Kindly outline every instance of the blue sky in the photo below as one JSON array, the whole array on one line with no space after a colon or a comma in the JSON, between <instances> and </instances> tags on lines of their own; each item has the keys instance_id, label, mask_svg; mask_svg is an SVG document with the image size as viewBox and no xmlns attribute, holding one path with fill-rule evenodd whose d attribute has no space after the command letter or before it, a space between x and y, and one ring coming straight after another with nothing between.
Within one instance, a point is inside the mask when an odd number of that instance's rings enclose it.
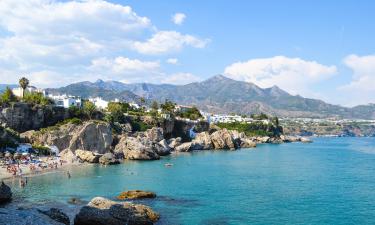
<instances>
[{"instance_id":1,"label":"blue sky","mask_svg":"<svg viewBox=\"0 0 375 225\"><path fill-rule=\"evenodd\" d=\"M366 104L375 101L375 14L375 1L190 1L173 0L155 1L134 0L130 1L95 0L91 1L70 1L36 0L22 1L2 0L0 4L0 83L15 83L20 75L27 74L34 85L45 87L62 86L75 81L103 79L130 82L143 82L183 84L205 79L216 74L223 74L234 79L253 82L262 87L277 85L293 94L322 99L331 103L346 105Z\"/></svg>"}]
</instances>

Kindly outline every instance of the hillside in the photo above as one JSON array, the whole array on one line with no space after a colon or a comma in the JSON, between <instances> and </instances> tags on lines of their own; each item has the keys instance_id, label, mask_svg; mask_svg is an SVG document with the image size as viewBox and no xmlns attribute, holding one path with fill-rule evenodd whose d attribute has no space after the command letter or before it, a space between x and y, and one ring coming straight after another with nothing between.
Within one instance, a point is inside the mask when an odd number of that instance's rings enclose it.
<instances>
[{"instance_id":1,"label":"hillside","mask_svg":"<svg viewBox=\"0 0 375 225\"><path fill-rule=\"evenodd\" d=\"M65 93L84 97L93 96L100 96L106 99L110 99L119 98L125 100L141 99L140 97L162 101L169 99L180 104L195 105L205 111L216 113L229 113L233 112L241 114L249 114L262 112L283 117L337 117L352 118L375 119L375 104L350 108L329 104L319 100L307 98L298 95L294 96L276 86L263 89L252 83L237 81L221 75L218 75L201 82L196 82L185 85L155 84L142 83L130 84L126 84L115 81L111 81L83 82L73 84L57 89L48 89L53 93Z\"/></svg>"}]
</instances>

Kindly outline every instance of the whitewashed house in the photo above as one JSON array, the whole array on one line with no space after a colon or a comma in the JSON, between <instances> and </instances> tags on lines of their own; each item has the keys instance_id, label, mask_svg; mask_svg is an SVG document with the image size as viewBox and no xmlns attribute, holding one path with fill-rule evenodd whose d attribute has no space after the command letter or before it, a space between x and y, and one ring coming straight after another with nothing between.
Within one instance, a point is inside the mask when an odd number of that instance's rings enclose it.
<instances>
[{"instance_id":1,"label":"whitewashed house","mask_svg":"<svg viewBox=\"0 0 375 225\"><path fill-rule=\"evenodd\" d=\"M68 108L72 106L80 107L82 106L82 102L81 98L73 96L61 95L48 95L47 97L51 98L54 102L56 106L65 107L63 108Z\"/></svg>"},{"instance_id":2,"label":"whitewashed house","mask_svg":"<svg viewBox=\"0 0 375 225\"><path fill-rule=\"evenodd\" d=\"M106 109L108 107L108 103L110 102L104 100L100 97L95 97L97 98L89 98L88 100L94 104L98 109Z\"/></svg>"},{"instance_id":3,"label":"whitewashed house","mask_svg":"<svg viewBox=\"0 0 375 225\"><path fill-rule=\"evenodd\" d=\"M44 95L44 90L39 88L37 88L33 86L29 86L25 89L24 93L26 94L27 93L43 93ZM18 97L22 97L22 95L23 91L21 87L17 87L12 89L13 94Z\"/></svg>"}]
</instances>

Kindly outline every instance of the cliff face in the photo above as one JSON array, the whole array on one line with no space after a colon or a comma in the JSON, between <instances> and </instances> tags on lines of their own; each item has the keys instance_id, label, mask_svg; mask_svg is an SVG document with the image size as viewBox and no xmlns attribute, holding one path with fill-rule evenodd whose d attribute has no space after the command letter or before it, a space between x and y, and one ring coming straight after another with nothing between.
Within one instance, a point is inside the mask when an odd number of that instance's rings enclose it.
<instances>
[{"instance_id":1,"label":"cliff face","mask_svg":"<svg viewBox=\"0 0 375 225\"><path fill-rule=\"evenodd\" d=\"M69 117L68 110L61 107L49 106L36 106L26 103L15 103L10 106L4 108L0 108L0 124L6 127L9 127L19 132L23 132L29 130L36 130L44 127L51 126Z\"/></svg>"},{"instance_id":2,"label":"cliff face","mask_svg":"<svg viewBox=\"0 0 375 225\"><path fill-rule=\"evenodd\" d=\"M209 129L209 123L205 121L201 121L197 122L180 120L170 119L169 120L165 120L162 125L162 126L164 133L164 137L167 139L179 137L181 137L183 141L190 141L191 139L189 135L190 128L194 128L194 131L198 133L206 131L210 130Z\"/></svg>"},{"instance_id":3,"label":"cliff face","mask_svg":"<svg viewBox=\"0 0 375 225\"><path fill-rule=\"evenodd\" d=\"M79 125L71 124L66 124L59 127L51 127L37 131L32 130L21 134L21 137L25 139L25 141L38 145L54 145L59 148L60 151L67 149L74 151L78 149L91 151L96 152L102 154L107 152L110 150L113 139L112 138L112 132L111 128L109 124L104 122L89 121Z\"/></svg>"}]
</instances>

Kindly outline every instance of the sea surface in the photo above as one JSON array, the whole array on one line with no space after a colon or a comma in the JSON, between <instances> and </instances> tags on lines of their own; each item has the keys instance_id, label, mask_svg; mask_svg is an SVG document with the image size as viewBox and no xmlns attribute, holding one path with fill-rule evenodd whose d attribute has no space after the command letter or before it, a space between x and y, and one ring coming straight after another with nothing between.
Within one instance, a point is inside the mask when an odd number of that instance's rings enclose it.
<instances>
[{"instance_id":1,"label":"sea surface","mask_svg":"<svg viewBox=\"0 0 375 225\"><path fill-rule=\"evenodd\" d=\"M157 199L140 201L161 214L161 219L157 224L306 224L375 224L375 138L316 138L312 144L295 143L283 144L263 144L254 149L244 149L236 151L198 151L191 153L172 155L157 161L130 161L120 165L104 167L96 165L71 168L72 179L68 179L65 173L59 172L29 178L27 187L21 190L16 182L8 181L13 187L15 191L16 203L39 205L58 204L66 206L68 210L77 210L77 206L66 204L72 196L87 201L96 196L101 196L113 199L122 191L136 189L154 191L158 195ZM164 163L172 163L172 167L166 167Z\"/></svg>"}]
</instances>

